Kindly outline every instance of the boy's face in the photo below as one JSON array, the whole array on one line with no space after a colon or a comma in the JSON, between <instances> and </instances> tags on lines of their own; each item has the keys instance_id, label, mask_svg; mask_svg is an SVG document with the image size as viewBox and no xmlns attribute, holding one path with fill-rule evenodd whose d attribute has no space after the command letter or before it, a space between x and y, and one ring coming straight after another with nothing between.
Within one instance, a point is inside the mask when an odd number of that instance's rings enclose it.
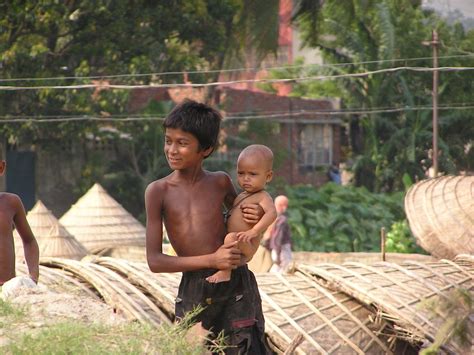
<instances>
[{"instance_id":1,"label":"boy's face","mask_svg":"<svg viewBox=\"0 0 474 355\"><path fill-rule=\"evenodd\" d=\"M194 166L202 161L212 150L212 148L204 150L200 150L199 143L196 137L192 133L185 132L180 129L166 128L165 135L164 153L171 169L176 170L182 170Z\"/></svg>"},{"instance_id":2,"label":"boy's face","mask_svg":"<svg viewBox=\"0 0 474 355\"><path fill-rule=\"evenodd\" d=\"M259 159L254 156L249 155L239 159L237 165L237 177L239 186L243 189L248 192L256 192L261 190L265 188L266 183L270 182L273 174L272 170L268 170L266 164Z\"/></svg>"},{"instance_id":3,"label":"boy's face","mask_svg":"<svg viewBox=\"0 0 474 355\"><path fill-rule=\"evenodd\" d=\"M6 166L6 161L4 160L0 160L0 176L2 176L4 174Z\"/></svg>"}]
</instances>

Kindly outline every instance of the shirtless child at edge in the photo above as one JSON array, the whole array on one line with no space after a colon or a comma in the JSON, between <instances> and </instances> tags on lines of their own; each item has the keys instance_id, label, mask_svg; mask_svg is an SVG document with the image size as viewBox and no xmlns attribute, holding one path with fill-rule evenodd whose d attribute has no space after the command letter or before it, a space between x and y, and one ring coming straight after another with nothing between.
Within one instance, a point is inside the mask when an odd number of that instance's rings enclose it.
<instances>
[{"instance_id":1,"label":"shirtless child at edge","mask_svg":"<svg viewBox=\"0 0 474 355\"><path fill-rule=\"evenodd\" d=\"M217 144L220 129L221 115L211 107L191 101L186 101L173 109L166 118L163 124L165 131L164 154L173 173L149 184L145 193L145 200L147 220L146 227L146 249L148 266L152 272L183 272L175 305L175 312L178 320L199 305L204 306L204 310L195 317L196 325L212 332L210 336L216 335L223 331L229 346L226 350L226 354L269 354L264 337L264 321L261 302L255 277L245 264L241 266L241 252L237 246L237 241L223 245L226 229L222 212L222 206L231 207L236 196L236 191L229 176L223 172L210 172L203 169L202 163L213 151ZM240 207L247 223L255 224L262 214L261 206L244 203ZM233 269L230 281L223 283L210 283L205 279L221 269ZM172 246L178 256L169 256L162 252L162 222L164 222Z\"/></svg>"},{"instance_id":2,"label":"shirtless child at edge","mask_svg":"<svg viewBox=\"0 0 474 355\"><path fill-rule=\"evenodd\" d=\"M273 162L273 153L269 148L263 145L250 145L242 150L237 161L237 176L238 184L244 191L237 196L229 213L229 218L227 224L228 233L224 240L224 245L235 241L239 241L238 246L242 253L243 262L248 262L253 257L259 246L263 233L277 217L276 210L271 196L264 190L267 183L271 181L273 174L272 168ZM244 201L248 203L254 203L258 204L263 208L264 214L260 220L255 224L246 223L243 218L241 210L238 208ZM228 281L230 280L232 270L228 269L224 270L220 270L206 279L214 283Z\"/></svg>"},{"instance_id":3,"label":"shirtless child at edge","mask_svg":"<svg viewBox=\"0 0 474 355\"><path fill-rule=\"evenodd\" d=\"M13 226L15 226L22 240L24 249L24 254L28 269L30 278L37 284L39 276L39 250L37 242L26 219L26 213L21 200L16 194L0 192L0 287L9 280L15 277L15 253L13 233ZM6 161L0 158L0 176L3 175L6 169Z\"/></svg>"}]
</instances>

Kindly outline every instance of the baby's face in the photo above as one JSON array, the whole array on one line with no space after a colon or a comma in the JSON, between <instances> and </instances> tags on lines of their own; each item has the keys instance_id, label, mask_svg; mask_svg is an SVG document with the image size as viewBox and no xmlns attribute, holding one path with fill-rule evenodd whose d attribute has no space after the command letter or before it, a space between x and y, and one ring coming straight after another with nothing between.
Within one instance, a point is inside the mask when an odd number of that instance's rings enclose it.
<instances>
[{"instance_id":1,"label":"baby's face","mask_svg":"<svg viewBox=\"0 0 474 355\"><path fill-rule=\"evenodd\" d=\"M237 177L239 186L244 190L251 193L259 191L263 189L267 183L271 180L272 176L272 171L267 169L267 164L260 159L253 156L246 156L246 157L239 159L237 165Z\"/></svg>"}]
</instances>

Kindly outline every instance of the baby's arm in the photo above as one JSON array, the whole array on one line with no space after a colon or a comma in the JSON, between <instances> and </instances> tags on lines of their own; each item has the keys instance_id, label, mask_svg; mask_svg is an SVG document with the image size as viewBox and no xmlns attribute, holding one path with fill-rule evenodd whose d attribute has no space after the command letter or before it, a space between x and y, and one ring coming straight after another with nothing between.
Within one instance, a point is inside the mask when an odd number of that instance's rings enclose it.
<instances>
[{"instance_id":1,"label":"baby's arm","mask_svg":"<svg viewBox=\"0 0 474 355\"><path fill-rule=\"evenodd\" d=\"M254 238L260 237L265 231L273 222L277 218L277 213L273 201L271 197L265 190L262 194L262 199L258 202L264 211L262 218L249 230L244 232L239 232L238 235L240 241L247 242Z\"/></svg>"},{"instance_id":2,"label":"baby's arm","mask_svg":"<svg viewBox=\"0 0 474 355\"><path fill-rule=\"evenodd\" d=\"M23 205L19 197L15 196L12 201L15 211L14 221L15 227L22 240L23 244L25 260L28 268L30 278L37 283L39 276L39 248L37 242L31 229L26 218L26 213Z\"/></svg>"}]
</instances>

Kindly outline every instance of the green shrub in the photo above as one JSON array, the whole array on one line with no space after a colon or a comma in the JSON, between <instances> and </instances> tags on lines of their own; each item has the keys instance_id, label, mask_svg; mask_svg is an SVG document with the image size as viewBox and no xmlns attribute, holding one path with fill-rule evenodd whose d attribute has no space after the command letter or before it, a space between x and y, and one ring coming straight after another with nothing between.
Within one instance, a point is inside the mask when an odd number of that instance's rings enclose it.
<instances>
[{"instance_id":1,"label":"green shrub","mask_svg":"<svg viewBox=\"0 0 474 355\"><path fill-rule=\"evenodd\" d=\"M408 224L407 220L401 220L393 223L390 230L387 234L386 245L386 252L407 253L418 253L422 254L426 252L416 244L416 239L412 234Z\"/></svg>"},{"instance_id":2,"label":"green shrub","mask_svg":"<svg viewBox=\"0 0 474 355\"><path fill-rule=\"evenodd\" d=\"M368 252L380 250L380 228L390 226L395 222L405 218L403 206L403 193L385 194L372 193L362 187L343 186L332 183L328 183L317 189L310 186L295 186L286 188L286 193L290 200L290 204L288 212L290 225L292 229L293 242L294 250L301 251L336 252Z\"/></svg>"}]
</instances>

